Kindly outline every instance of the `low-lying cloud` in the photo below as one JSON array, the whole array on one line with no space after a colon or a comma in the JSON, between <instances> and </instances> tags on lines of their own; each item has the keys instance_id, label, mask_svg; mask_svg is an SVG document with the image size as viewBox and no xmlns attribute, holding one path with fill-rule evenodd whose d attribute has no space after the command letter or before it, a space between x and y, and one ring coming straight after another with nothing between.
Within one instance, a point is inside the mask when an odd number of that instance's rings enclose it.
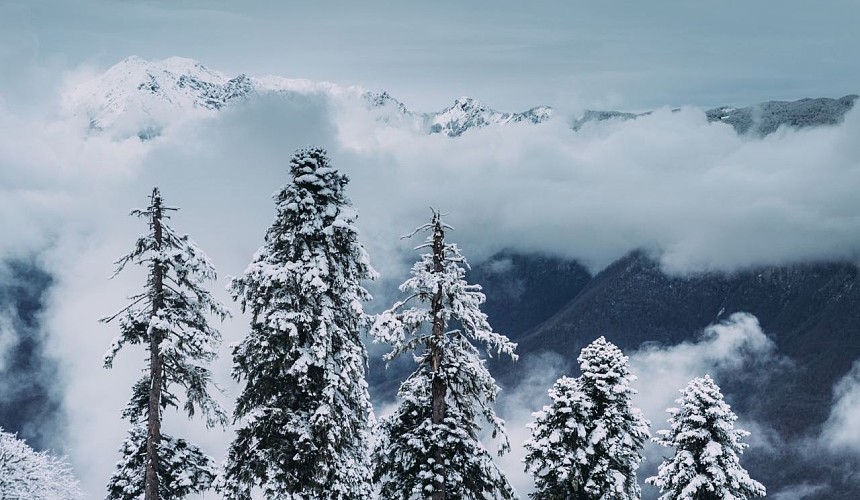
<instances>
[{"instance_id":1,"label":"low-lying cloud","mask_svg":"<svg viewBox=\"0 0 860 500\"><path fill-rule=\"evenodd\" d=\"M823 444L833 451L839 453L845 452L860 456L860 360L854 364L851 371L837 383L834 389L834 403L829 417L825 424L821 437Z\"/></svg>"},{"instance_id":2,"label":"low-lying cloud","mask_svg":"<svg viewBox=\"0 0 860 500\"><path fill-rule=\"evenodd\" d=\"M685 342L672 346L646 346L630 355L631 370L640 378L635 385L639 393L635 402L652 421L655 428L662 428L667 417L665 409L673 406L681 391L693 378L711 374L719 383L720 376L756 364L765 367L765 373L789 362L777 354L775 343L762 330L757 318L747 313L735 313L724 321L707 327L696 342Z\"/></svg>"}]
</instances>

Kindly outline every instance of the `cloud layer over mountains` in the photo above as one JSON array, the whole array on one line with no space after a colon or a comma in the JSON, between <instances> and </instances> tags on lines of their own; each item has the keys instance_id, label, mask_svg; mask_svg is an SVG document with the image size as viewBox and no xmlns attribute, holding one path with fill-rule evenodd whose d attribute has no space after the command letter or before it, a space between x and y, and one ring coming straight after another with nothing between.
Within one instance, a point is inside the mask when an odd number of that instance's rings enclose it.
<instances>
[{"instance_id":1,"label":"cloud layer over mountains","mask_svg":"<svg viewBox=\"0 0 860 500\"><path fill-rule=\"evenodd\" d=\"M124 429L118 415L139 368L130 356L117 360L115 373L105 374L100 359L114 332L95 321L123 305L123 297L136 291L143 280L132 273L108 282L113 262L145 227L125 214L144 203L152 185L160 185L168 203L182 207L173 224L180 232L187 232L209 253L222 276L240 274L259 244L273 214L270 195L287 180L287 163L294 149L310 144L328 147L334 165L350 175L348 191L360 213L359 225L373 262L385 278L398 281L405 275L404 254L412 243L397 238L429 217L429 205L444 211L457 229L451 236L474 261L506 248L573 257L597 270L636 247L656 253L670 272L729 271L747 266L825 259L855 259L860 248L860 141L860 112L849 112L840 126L796 130L784 129L762 139L739 136L729 125L708 122L702 109L660 110L632 121L613 120L586 124L574 133L566 116L556 116L540 124L518 123L472 129L455 138L399 126L353 95L313 91L262 94L206 115L166 106L158 114L160 134L150 140L92 129L86 117L60 114L59 106L35 111L0 105L0 235L0 251L5 258L34 253L57 280L44 319L66 379L66 412L75 431L65 442L88 491L99 492L110 471ZM188 430L217 454L228 437L192 427ZM225 325L225 344L240 339L247 321L240 316ZM216 372L229 390L226 348ZM845 381L843 401L856 401L856 391ZM215 287L224 301L223 280Z\"/></svg>"},{"instance_id":2,"label":"cloud layer over mountains","mask_svg":"<svg viewBox=\"0 0 860 500\"><path fill-rule=\"evenodd\" d=\"M223 212L239 212L243 197L254 185L263 199L280 183L293 148L312 143L328 147L336 164L352 176L351 193L362 216L362 227L376 238L394 237L424 219L430 204L450 213L467 248L481 255L504 248L541 251L577 258L597 269L636 247L657 253L668 269L680 272L735 268L759 264L824 259L854 259L860 246L860 203L852 188L860 178L860 146L855 139L860 123L856 112L849 112L841 126L782 130L761 140L737 135L729 125L708 122L700 109L662 110L635 120L587 123L573 133L565 116L557 116L537 125L525 122L471 129L456 139L428 134L393 120L390 110L368 107L358 91L286 79L274 86L291 91L259 94L208 115L169 92L154 101L137 98L144 84L131 77L107 81L118 88L93 88L88 98L110 97L111 130L92 130L87 116L22 116L0 107L4 205L19 207L3 229L22 236L5 239L4 246L42 237L70 224L70 215L80 210L79 220L96 220L79 207L136 185L147 176L166 189L193 187L201 201L230 193L204 193L195 188L231 178L229 186L238 191L236 208L219 199ZM144 143L128 131L156 128L164 135ZM66 102L87 92L86 82L57 99ZM188 205L198 200L182 197L176 204Z\"/></svg>"}]
</instances>

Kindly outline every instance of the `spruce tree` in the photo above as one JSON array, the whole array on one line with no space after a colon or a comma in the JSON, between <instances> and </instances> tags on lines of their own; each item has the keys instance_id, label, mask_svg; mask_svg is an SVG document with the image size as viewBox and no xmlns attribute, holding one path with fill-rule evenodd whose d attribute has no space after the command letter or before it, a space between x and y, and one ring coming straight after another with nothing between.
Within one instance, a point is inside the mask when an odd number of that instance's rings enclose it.
<instances>
[{"instance_id":1,"label":"spruce tree","mask_svg":"<svg viewBox=\"0 0 860 500\"><path fill-rule=\"evenodd\" d=\"M134 385L132 397L121 415L133 425L120 450L122 457L108 484L108 499L138 499L143 496L148 500L181 498L208 489L215 477L215 462L192 444L162 432L163 411L168 407L181 408L190 418L200 411L208 428L227 425L227 417L220 405L209 393L212 377L208 365L216 358L221 339L220 333L209 324L208 317L226 318L230 312L203 287L204 282L216 280L216 273L208 258L187 235L181 235L166 223L170 213L178 209L165 206L159 190L154 187L147 210L132 210L132 215L148 220L149 232L139 237L133 250L116 261L116 275L129 264L146 266L148 273L145 291L130 297L129 304L117 313L100 321L109 322L119 317L120 334L105 355L104 366L110 369L118 352L127 344L142 344L148 353L148 366L142 378Z\"/></svg>"},{"instance_id":2,"label":"spruce tree","mask_svg":"<svg viewBox=\"0 0 860 500\"><path fill-rule=\"evenodd\" d=\"M642 460L641 449L648 436L648 422L630 402L635 391L629 385L635 378L629 371L626 356L613 344L600 337L582 350L579 358L581 376L576 379L564 377L549 391L553 403L534 415L535 421L529 425L533 436L526 444L525 468L535 476L536 489L531 498L551 500L575 499L582 500L632 500L640 498L641 491L636 480L636 472Z\"/></svg>"},{"instance_id":3,"label":"spruce tree","mask_svg":"<svg viewBox=\"0 0 860 500\"><path fill-rule=\"evenodd\" d=\"M563 500L578 497L584 491L586 456L585 451L588 446L588 423L591 417L592 404L584 395L579 385L579 380L569 377L561 377L548 392L552 403L533 415L535 420L527 426L532 431L532 438L523 445L527 454L525 458L526 470L535 476L535 492L531 494L532 498L540 500Z\"/></svg>"},{"instance_id":4,"label":"spruce tree","mask_svg":"<svg viewBox=\"0 0 860 500\"><path fill-rule=\"evenodd\" d=\"M308 148L297 151L290 161L291 182L274 195L277 213L263 244L242 276L232 280L231 293L251 316L250 333L233 350L233 377L246 383L236 403L234 418L241 423L229 450L223 478L218 487L230 499L250 499L254 489L259 488L266 498L291 499L361 500L371 497L369 435L372 412L365 375L366 351L361 339L361 329L368 322L361 303L371 298L360 281L376 277L355 228L356 213L344 191L349 179L330 165L324 149Z\"/></svg>"},{"instance_id":5,"label":"spruce tree","mask_svg":"<svg viewBox=\"0 0 860 500\"><path fill-rule=\"evenodd\" d=\"M742 500L765 496L766 490L762 484L750 478L749 473L739 464L739 458L748 445L741 441L750 434L743 430L733 428L737 417L730 409L716 383L707 375L703 378L694 378L682 392L682 396L675 402L680 406L668 409L670 429L658 431L653 441L664 446L674 448L674 454L663 461L659 468L657 476L650 477L645 481L658 487L662 493L660 500L710 500L725 499Z\"/></svg>"},{"instance_id":6,"label":"spruce tree","mask_svg":"<svg viewBox=\"0 0 860 500\"><path fill-rule=\"evenodd\" d=\"M425 243L417 248L429 249L412 268L412 276L399 287L408 297L377 317L372 328L374 340L391 344L393 350L385 356L388 362L403 354L412 355L419 366L399 388L399 404L394 414L380 421L374 452L374 478L384 499L430 498L434 500L515 498L516 493L479 439L480 419L485 419L492 429L492 435L501 439L500 454L509 449L504 422L496 416L493 405L499 390L473 343L485 345L489 356L494 352L515 358L515 345L504 336L493 331L480 307L485 299L480 286L467 283L464 278L468 265L457 246L444 241L446 225L434 210L431 222L420 227L414 233L425 231L430 233Z\"/></svg>"}]
</instances>

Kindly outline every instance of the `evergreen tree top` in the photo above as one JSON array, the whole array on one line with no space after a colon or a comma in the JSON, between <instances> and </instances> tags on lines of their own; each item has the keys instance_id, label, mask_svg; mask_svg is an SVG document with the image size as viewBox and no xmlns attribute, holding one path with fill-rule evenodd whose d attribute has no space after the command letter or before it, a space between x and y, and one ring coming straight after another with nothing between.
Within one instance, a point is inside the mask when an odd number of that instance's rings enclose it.
<instances>
[{"instance_id":1,"label":"evergreen tree top","mask_svg":"<svg viewBox=\"0 0 860 500\"><path fill-rule=\"evenodd\" d=\"M336 169L330 166L326 150L320 147L311 146L296 151L290 161L290 172L294 179L294 185L298 188L318 193L324 196L341 190L345 187L349 180L347 176Z\"/></svg>"},{"instance_id":2,"label":"evergreen tree top","mask_svg":"<svg viewBox=\"0 0 860 500\"><path fill-rule=\"evenodd\" d=\"M235 297L244 293L245 287L251 286L248 292L255 293L249 282L272 283L257 291L261 294L275 293L279 283L291 287L296 285L295 279L300 278L301 286L307 289L300 295L309 296L325 291L324 282L334 283L334 274L341 273L348 280L376 279L377 273L371 266L365 248L357 242L359 231L355 225L358 215L345 193L348 177L332 167L323 148L309 147L297 151L289 162L292 179L273 195L276 205L276 215L265 236L265 242L256 253L244 277L233 281L232 288ZM243 309L250 304L243 299L241 304ZM294 280L290 284L283 280Z\"/></svg>"},{"instance_id":3,"label":"evergreen tree top","mask_svg":"<svg viewBox=\"0 0 860 500\"><path fill-rule=\"evenodd\" d=\"M618 347L601 336L583 349L577 359L580 364L583 388L586 392L593 391L598 391L610 399L614 399L623 393L624 397L636 392L628 385L637 378L629 372L628 359Z\"/></svg>"},{"instance_id":4,"label":"evergreen tree top","mask_svg":"<svg viewBox=\"0 0 860 500\"><path fill-rule=\"evenodd\" d=\"M433 322L430 306L435 294L440 294L442 307L440 313L444 326L454 322L459 328L444 332L444 336L457 335L484 345L488 355L505 355L516 361L519 356L515 353L516 345L505 336L492 330L486 315L479 308L487 300L480 285L468 283L465 278L469 264L457 245L444 241L445 229L454 229L442 220L442 213L431 209L433 214L430 222L420 226L402 238L409 238L421 232L429 233L423 243L415 247L416 250L430 249L412 266L410 278L400 285L400 290L409 296L397 302L388 310L378 315L371 331L375 342L383 342L392 345L392 351L384 356L389 361L404 353L414 351L420 346L432 341L432 333L426 330L425 326ZM434 242L441 246L439 254L433 254Z\"/></svg>"},{"instance_id":5,"label":"evergreen tree top","mask_svg":"<svg viewBox=\"0 0 860 500\"><path fill-rule=\"evenodd\" d=\"M230 315L229 310L212 298L210 293L200 286L204 283L217 279L217 275L209 258L187 234L177 233L167 221L170 212L179 211L176 207L165 206L160 191L156 186L151 193L149 206L145 209L133 209L129 215L147 219L151 232L139 236L132 251L115 260L116 268L113 276L118 275L128 264L159 265L164 267L169 280L168 289L178 293L180 287L187 287L197 298L208 311L224 319ZM160 241L156 240L155 229L156 219L161 229ZM112 316L102 321L109 321L117 316ZM176 287L171 289L170 282Z\"/></svg>"},{"instance_id":6,"label":"evergreen tree top","mask_svg":"<svg viewBox=\"0 0 860 500\"><path fill-rule=\"evenodd\" d=\"M726 403L719 387L709 375L699 378L695 378L681 391L682 395L676 402L680 407L667 409L671 431L658 431L655 441L666 446L675 446L679 444L705 443L721 441L721 446L728 446L739 455L749 446L740 440L750 434L746 431L733 428L737 416Z\"/></svg>"}]
</instances>

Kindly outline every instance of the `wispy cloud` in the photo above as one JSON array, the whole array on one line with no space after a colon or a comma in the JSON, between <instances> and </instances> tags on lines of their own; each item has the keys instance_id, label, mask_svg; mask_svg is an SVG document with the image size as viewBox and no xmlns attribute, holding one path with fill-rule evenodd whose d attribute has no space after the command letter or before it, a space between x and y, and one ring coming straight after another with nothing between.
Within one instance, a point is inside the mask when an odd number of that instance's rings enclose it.
<instances>
[{"instance_id":1,"label":"wispy cloud","mask_svg":"<svg viewBox=\"0 0 860 500\"><path fill-rule=\"evenodd\" d=\"M860 457L860 409L860 359L854 365L851 371L838 382L834 389L834 402L828 419L824 426L821 438L823 443L832 451L838 453L851 453Z\"/></svg>"}]
</instances>

